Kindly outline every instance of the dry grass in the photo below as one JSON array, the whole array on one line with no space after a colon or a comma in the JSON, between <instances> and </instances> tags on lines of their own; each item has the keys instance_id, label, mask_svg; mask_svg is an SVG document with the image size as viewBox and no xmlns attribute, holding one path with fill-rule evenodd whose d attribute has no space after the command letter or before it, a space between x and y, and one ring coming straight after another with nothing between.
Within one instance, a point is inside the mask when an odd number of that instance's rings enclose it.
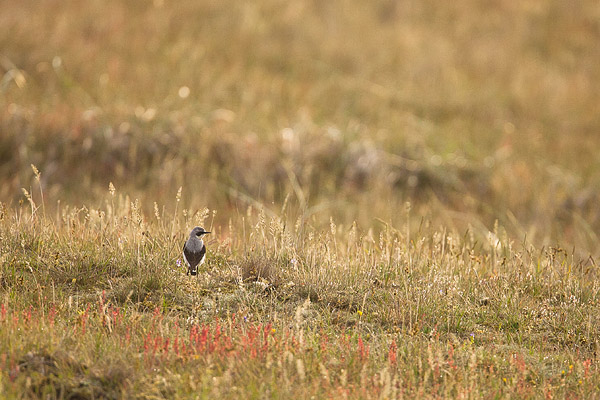
<instances>
[{"instance_id":1,"label":"dry grass","mask_svg":"<svg viewBox=\"0 0 600 400\"><path fill-rule=\"evenodd\" d=\"M72 398L167 397L266 397L491 397L592 396L598 383L597 360L600 293L597 269L592 259L580 261L562 248L536 249L528 244L515 244L497 231L496 239L480 244L471 237L425 228L411 234L406 227L385 226L378 238L355 227L343 230L332 220L326 233L305 224L286 225L280 215L267 217L264 211L251 209L228 227L211 226L216 239L211 245L205 269L196 279L185 275L178 252L188 226L207 225L210 212L181 210L175 215L142 216L138 202L127 202L118 192L99 209L65 209L58 220L42 218L39 206L6 210L0 225L2 298L0 324L3 394L11 396Z\"/></svg>"},{"instance_id":2,"label":"dry grass","mask_svg":"<svg viewBox=\"0 0 600 400\"><path fill-rule=\"evenodd\" d=\"M600 225L597 161L600 91L599 7L591 0L575 4L499 1L490 4L467 0L451 2L377 0L366 3L262 0L258 2L162 1L21 1L4 3L0 17L0 197L0 392L5 397L96 398L275 397L594 397L597 384L598 291L596 263ZM199 224L215 232L203 273L196 279L187 279L177 262L186 231Z\"/></svg>"},{"instance_id":3,"label":"dry grass","mask_svg":"<svg viewBox=\"0 0 600 400\"><path fill-rule=\"evenodd\" d=\"M173 192L183 185L186 205L219 209L222 224L237 209L245 210L249 197L265 204L281 204L287 195L325 225L330 215L346 224L372 225L375 217L401 225L399 210L406 200L413 202L415 219L426 218L442 226L463 231L470 225L485 237L497 218L513 237L542 245L568 244L595 253L599 226L596 157L600 76L595 66L600 62L595 3L589 0L574 6L505 1L486 6L467 0L441 6L436 3L405 4L382 0L359 6L347 1L285 3L269 0L250 5L239 1L222 4L207 2L95 2L84 7L71 1L61 3L20 1L7 4L0 22L0 39L4 77L0 107L3 136L0 140L2 185L0 198L14 202L31 180L30 163L40 167L46 192L52 199L92 201L112 182L133 195L170 205Z\"/></svg>"}]
</instances>

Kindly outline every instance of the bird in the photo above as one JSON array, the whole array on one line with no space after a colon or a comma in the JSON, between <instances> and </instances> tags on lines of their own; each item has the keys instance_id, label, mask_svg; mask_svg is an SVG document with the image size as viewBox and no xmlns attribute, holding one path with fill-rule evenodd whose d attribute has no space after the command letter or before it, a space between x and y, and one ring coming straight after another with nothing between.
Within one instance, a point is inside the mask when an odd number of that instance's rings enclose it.
<instances>
[{"instance_id":1,"label":"bird","mask_svg":"<svg viewBox=\"0 0 600 400\"><path fill-rule=\"evenodd\" d=\"M201 227L194 227L183 247L183 257L188 265L188 269L186 275L191 275L193 276L197 275L199 265L200 265L205 261L206 247L201 237L212 232L208 231Z\"/></svg>"}]
</instances>

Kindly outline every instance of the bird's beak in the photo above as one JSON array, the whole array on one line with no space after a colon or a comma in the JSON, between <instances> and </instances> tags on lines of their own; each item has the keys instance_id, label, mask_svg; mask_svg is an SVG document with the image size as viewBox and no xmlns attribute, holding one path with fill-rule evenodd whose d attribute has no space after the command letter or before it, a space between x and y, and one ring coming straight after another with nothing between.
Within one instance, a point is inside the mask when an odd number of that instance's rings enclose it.
<instances>
[{"instance_id":1,"label":"bird's beak","mask_svg":"<svg viewBox=\"0 0 600 400\"><path fill-rule=\"evenodd\" d=\"M205 231L204 234L208 234L212 232L209 231Z\"/></svg>"}]
</instances>

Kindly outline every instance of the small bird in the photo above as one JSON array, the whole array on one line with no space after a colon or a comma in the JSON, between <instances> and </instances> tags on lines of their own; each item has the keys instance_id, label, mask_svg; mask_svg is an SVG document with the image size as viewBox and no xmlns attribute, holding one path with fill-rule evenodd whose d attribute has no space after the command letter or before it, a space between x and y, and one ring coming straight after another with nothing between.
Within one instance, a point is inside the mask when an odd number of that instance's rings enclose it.
<instances>
[{"instance_id":1,"label":"small bird","mask_svg":"<svg viewBox=\"0 0 600 400\"><path fill-rule=\"evenodd\" d=\"M198 267L205 261L206 247L201 237L212 232L206 231L201 227L195 227L191 232L188 239L183 246L183 255L184 259L188 265L187 275L197 275Z\"/></svg>"}]
</instances>

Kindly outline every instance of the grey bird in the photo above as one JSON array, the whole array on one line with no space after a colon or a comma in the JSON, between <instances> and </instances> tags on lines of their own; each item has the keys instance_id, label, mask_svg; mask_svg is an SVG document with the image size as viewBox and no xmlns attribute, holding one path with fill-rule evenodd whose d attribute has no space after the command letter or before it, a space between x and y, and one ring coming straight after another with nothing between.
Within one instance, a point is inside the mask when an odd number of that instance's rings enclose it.
<instances>
[{"instance_id":1,"label":"grey bird","mask_svg":"<svg viewBox=\"0 0 600 400\"><path fill-rule=\"evenodd\" d=\"M206 231L201 227L195 227L191 232L188 239L183 246L183 255L184 259L188 265L187 275L197 275L199 265L200 265L205 261L206 247L201 237L212 232Z\"/></svg>"}]
</instances>

